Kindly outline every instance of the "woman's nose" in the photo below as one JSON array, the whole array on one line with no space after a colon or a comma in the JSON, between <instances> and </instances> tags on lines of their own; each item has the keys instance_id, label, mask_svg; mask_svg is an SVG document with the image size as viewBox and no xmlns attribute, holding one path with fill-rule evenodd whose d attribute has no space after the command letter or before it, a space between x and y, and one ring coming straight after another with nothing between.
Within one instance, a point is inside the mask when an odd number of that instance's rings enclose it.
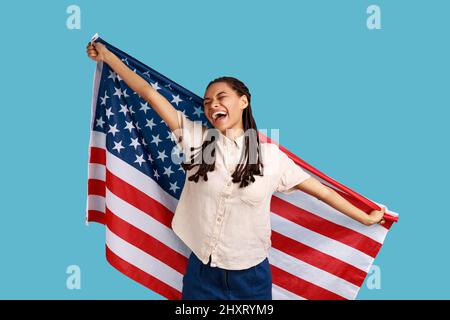
<instances>
[{"instance_id":1,"label":"woman's nose","mask_svg":"<svg viewBox=\"0 0 450 320\"><path fill-rule=\"evenodd\" d=\"M219 102L214 100L213 102L212 100L211 107L215 109L215 108L219 107Z\"/></svg>"}]
</instances>

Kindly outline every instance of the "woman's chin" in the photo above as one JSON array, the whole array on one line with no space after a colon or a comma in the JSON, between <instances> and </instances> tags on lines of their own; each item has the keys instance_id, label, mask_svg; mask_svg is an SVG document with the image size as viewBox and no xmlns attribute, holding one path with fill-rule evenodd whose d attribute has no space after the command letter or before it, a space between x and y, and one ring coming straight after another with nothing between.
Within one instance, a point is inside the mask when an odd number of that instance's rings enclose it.
<instances>
[{"instance_id":1,"label":"woman's chin","mask_svg":"<svg viewBox=\"0 0 450 320\"><path fill-rule=\"evenodd\" d=\"M213 125L215 128L222 131L222 130L226 130L229 126L228 125L228 121L224 121L220 122L214 122Z\"/></svg>"}]
</instances>

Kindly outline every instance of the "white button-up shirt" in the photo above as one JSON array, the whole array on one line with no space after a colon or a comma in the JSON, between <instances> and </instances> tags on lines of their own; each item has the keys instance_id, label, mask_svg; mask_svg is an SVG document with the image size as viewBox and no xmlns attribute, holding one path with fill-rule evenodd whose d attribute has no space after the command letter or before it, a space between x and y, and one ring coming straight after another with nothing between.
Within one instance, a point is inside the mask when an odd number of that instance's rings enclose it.
<instances>
[{"instance_id":1,"label":"white button-up shirt","mask_svg":"<svg viewBox=\"0 0 450 320\"><path fill-rule=\"evenodd\" d=\"M296 190L295 186L311 176L299 166L274 144L270 143L260 143L263 166L263 176L254 175L255 181L243 188L239 188L239 183L232 183L232 174L240 158L241 152L244 147L244 134L234 140L220 133L216 146L216 158L214 171L209 171L207 182L201 176L198 182L189 181L188 177L192 175L198 170L198 166L186 172L186 180L171 225L174 232L195 254L206 265L211 255L211 266L231 270L240 270L249 268L258 264L266 258L271 244L270 203L273 192L277 191L288 194ZM181 130L175 130L174 135L178 140L182 135L182 140L177 143L185 155L187 162L190 158L190 147L196 147L201 145L206 135L202 135L208 128L199 121L191 121L181 111L177 111L178 115L178 120Z\"/></svg>"}]
</instances>

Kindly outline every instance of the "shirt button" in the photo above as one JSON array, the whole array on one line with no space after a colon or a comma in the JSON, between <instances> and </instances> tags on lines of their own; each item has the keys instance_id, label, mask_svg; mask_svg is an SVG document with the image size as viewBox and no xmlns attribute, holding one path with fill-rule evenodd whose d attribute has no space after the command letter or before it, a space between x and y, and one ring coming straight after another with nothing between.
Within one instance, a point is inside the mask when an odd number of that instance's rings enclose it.
<instances>
[{"instance_id":1,"label":"shirt button","mask_svg":"<svg viewBox=\"0 0 450 320\"><path fill-rule=\"evenodd\" d=\"M231 186L232 182L231 181L227 183L227 186Z\"/></svg>"}]
</instances>

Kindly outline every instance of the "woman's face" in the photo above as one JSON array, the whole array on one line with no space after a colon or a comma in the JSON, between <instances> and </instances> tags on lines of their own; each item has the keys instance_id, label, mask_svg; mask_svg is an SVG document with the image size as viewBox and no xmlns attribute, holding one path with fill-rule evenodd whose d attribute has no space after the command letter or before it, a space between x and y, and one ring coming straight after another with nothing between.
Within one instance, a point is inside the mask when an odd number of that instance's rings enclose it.
<instances>
[{"instance_id":1,"label":"woman's face","mask_svg":"<svg viewBox=\"0 0 450 320\"><path fill-rule=\"evenodd\" d=\"M245 95L239 97L237 93L225 82L218 82L212 84L206 91L204 97L204 111L207 118L214 127L223 133L225 133L227 129L243 129L242 122L242 112L248 105L248 101Z\"/></svg>"}]
</instances>

